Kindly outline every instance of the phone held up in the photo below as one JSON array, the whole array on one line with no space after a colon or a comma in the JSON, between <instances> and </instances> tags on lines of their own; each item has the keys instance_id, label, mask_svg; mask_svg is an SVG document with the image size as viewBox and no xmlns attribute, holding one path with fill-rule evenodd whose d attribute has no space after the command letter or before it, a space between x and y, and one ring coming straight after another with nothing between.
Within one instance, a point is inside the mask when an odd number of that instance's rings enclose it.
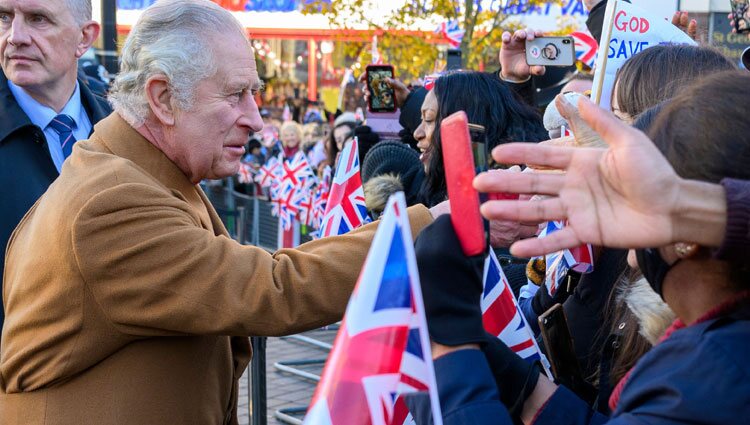
<instances>
[{"instance_id":1,"label":"phone held up","mask_svg":"<svg viewBox=\"0 0 750 425\"><path fill-rule=\"evenodd\" d=\"M750 32L750 0L730 0L734 29L739 33L746 33Z\"/></svg>"},{"instance_id":2,"label":"phone held up","mask_svg":"<svg viewBox=\"0 0 750 425\"><path fill-rule=\"evenodd\" d=\"M392 112L396 110L394 95L394 91L387 82L386 79L394 77L394 71L392 65L368 65L366 68L366 81L370 95L368 101L368 108L370 112Z\"/></svg>"},{"instance_id":3,"label":"phone held up","mask_svg":"<svg viewBox=\"0 0 750 425\"><path fill-rule=\"evenodd\" d=\"M572 37L538 37L531 41L527 40L525 44L526 52L526 60L528 65L535 66L533 65L563 67L572 66L575 62L576 57L574 41Z\"/></svg>"}]
</instances>

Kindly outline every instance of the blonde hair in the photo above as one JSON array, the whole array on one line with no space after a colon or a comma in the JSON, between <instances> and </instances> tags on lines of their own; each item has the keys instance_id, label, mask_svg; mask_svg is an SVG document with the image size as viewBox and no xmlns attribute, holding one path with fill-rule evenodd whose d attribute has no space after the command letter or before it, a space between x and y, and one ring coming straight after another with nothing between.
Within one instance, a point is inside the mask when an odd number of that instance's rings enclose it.
<instances>
[{"instance_id":1,"label":"blonde hair","mask_svg":"<svg viewBox=\"0 0 750 425\"><path fill-rule=\"evenodd\" d=\"M285 121L281 126L279 132L279 136L282 142L282 145L284 145L283 135L287 130L291 129L297 134L298 138L298 142L301 146L303 139L303 133L302 126L298 123L294 121Z\"/></svg>"}]
</instances>

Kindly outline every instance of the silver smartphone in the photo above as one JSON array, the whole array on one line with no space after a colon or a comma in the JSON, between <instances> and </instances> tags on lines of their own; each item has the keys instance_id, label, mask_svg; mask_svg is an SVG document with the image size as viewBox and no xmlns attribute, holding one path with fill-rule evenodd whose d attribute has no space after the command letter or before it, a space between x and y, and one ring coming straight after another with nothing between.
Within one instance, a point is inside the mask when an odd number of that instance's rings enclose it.
<instances>
[{"instance_id":1,"label":"silver smartphone","mask_svg":"<svg viewBox=\"0 0 750 425\"><path fill-rule=\"evenodd\" d=\"M555 66L565 67L574 65L576 57L574 41L572 37L538 37L532 41L526 40L526 60L528 65Z\"/></svg>"}]
</instances>

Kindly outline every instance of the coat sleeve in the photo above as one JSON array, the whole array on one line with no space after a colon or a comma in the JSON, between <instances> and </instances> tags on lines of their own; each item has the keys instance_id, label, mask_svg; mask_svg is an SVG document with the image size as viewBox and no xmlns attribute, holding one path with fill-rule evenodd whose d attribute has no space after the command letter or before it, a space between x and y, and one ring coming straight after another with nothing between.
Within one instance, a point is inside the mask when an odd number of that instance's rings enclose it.
<instances>
[{"instance_id":1,"label":"coat sleeve","mask_svg":"<svg viewBox=\"0 0 750 425\"><path fill-rule=\"evenodd\" d=\"M509 425L513 423L506 408L500 401L496 384L483 353L479 350L466 349L453 352L437 358L434 362L439 397L444 425ZM406 397L406 403L417 425L432 424L432 419L429 396L425 392Z\"/></svg>"},{"instance_id":2,"label":"coat sleeve","mask_svg":"<svg viewBox=\"0 0 750 425\"><path fill-rule=\"evenodd\" d=\"M727 179L723 179L721 183L725 190L727 203L727 223L724 240L721 246L715 253L715 257L722 260L741 262L748 260L748 253L750 253L750 182L743 180Z\"/></svg>"},{"instance_id":3,"label":"coat sleeve","mask_svg":"<svg viewBox=\"0 0 750 425\"><path fill-rule=\"evenodd\" d=\"M137 336L179 335L205 335L268 336L295 333L329 324L341 318L377 227L376 222L344 235L309 242L295 249L284 249L271 254L258 247L245 246L201 227L199 220L186 201L159 188L143 184L124 184L97 194L81 209L74 221L72 236L75 255L81 275L99 307L121 333ZM430 212L421 205L408 209L413 237L431 221Z\"/></svg>"}]
</instances>

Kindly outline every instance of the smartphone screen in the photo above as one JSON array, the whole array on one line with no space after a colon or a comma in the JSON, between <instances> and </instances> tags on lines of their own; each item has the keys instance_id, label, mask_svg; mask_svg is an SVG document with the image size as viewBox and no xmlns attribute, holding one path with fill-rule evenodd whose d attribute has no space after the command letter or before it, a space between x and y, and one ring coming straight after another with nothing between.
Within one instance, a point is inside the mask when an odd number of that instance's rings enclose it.
<instances>
[{"instance_id":1,"label":"smartphone screen","mask_svg":"<svg viewBox=\"0 0 750 425\"><path fill-rule=\"evenodd\" d=\"M750 0L730 0L734 27L738 33L745 33L750 32Z\"/></svg>"},{"instance_id":2,"label":"smartphone screen","mask_svg":"<svg viewBox=\"0 0 750 425\"><path fill-rule=\"evenodd\" d=\"M393 78L393 68L388 65L371 65L367 67L367 83L370 94L369 101L369 110L372 112L390 112L395 111L394 91L385 80L388 78Z\"/></svg>"}]
</instances>

